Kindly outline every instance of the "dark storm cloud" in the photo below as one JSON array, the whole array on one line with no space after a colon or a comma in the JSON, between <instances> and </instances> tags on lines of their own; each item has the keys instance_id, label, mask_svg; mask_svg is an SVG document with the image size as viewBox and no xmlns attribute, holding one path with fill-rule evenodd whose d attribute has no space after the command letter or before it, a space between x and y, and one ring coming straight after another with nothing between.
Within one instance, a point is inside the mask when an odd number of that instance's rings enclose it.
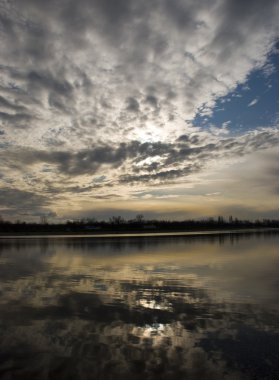
<instances>
[{"instance_id":1,"label":"dark storm cloud","mask_svg":"<svg viewBox=\"0 0 279 380\"><path fill-rule=\"evenodd\" d=\"M1 31L4 33L8 48L4 53L3 58L7 55L13 56L19 60L21 60L28 56L30 56L38 62L50 58L49 53L51 52L50 45L51 47L50 39L45 22L38 23L37 20L31 21L24 18L24 12L12 6L16 3L14 2L6 3L6 9L4 5L0 9L1 14L0 19L0 23ZM23 1L20 5L24 7ZM12 62L13 66L17 61Z\"/></svg>"},{"instance_id":2,"label":"dark storm cloud","mask_svg":"<svg viewBox=\"0 0 279 380\"><path fill-rule=\"evenodd\" d=\"M48 207L50 204L50 200L46 197L42 195L36 194L35 192L27 191L5 187L0 189L0 204L2 211L3 215L6 215L10 217L15 217L16 215L29 216L38 216L42 215L55 216L55 215Z\"/></svg>"},{"instance_id":3,"label":"dark storm cloud","mask_svg":"<svg viewBox=\"0 0 279 380\"><path fill-rule=\"evenodd\" d=\"M47 70L32 70L26 72L22 70L19 72L13 73L13 79L21 81L27 86L27 92L30 93L37 98L43 97L47 92L48 96L48 102L50 107L54 107L59 109L64 112L69 112L69 101L72 106L73 100L74 87L69 81L64 78L65 74L62 70L57 73L57 78L54 74ZM1 98L0 103L1 105Z\"/></svg>"},{"instance_id":4,"label":"dark storm cloud","mask_svg":"<svg viewBox=\"0 0 279 380\"><path fill-rule=\"evenodd\" d=\"M157 143L140 143L136 141L127 144L123 143L114 148L110 146L102 146L81 150L77 152L65 151L54 151L50 152L31 149L23 149L6 156L11 162L16 161L18 166L32 165L38 163L44 163L56 165L59 172L70 175L93 174L97 172L101 165L108 165L113 168L116 168L123 164L126 160L131 159L135 160L135 162L150 157L166 154L171 154L174 150L172 145ZM16 159L17 155L21 157L20 161Z\"/></svg>"},{"instance_id":5,"label":"dark storm cloud","mask_svg":"<svg viewBox=\"0 0 279 380\"><path fill-rule=\"evenodd\" d=\"M174 1L171 5L167 0L159 1L155 1L151 4L146 0L140 2L133 0L128 2L124 0L80 0L78 3L72 0L49 0L47 3L43 0L15 0L14 3L18 8L23 10L23 14L32 15L34 19L50 17L54 18L62 22L65 27L79 31L80 34L84 33L89 25L99 26L101 22L105 24L103 28L107 33L117 38L117 34L124 30L130 19L137 17L141 20L151 11L160 9L167 13L171 21L182 29L193 26L193 13L197 13L201 8L209 5L207 0L200 1L198 5L193 2ZM6 24L6 28L11 34L13 29L9 19L3 16L3 22ZM31 28L32 24L27 26Z\"/></svg>"},{"instance_id":6,"label":"dark storm cloud","mask_svg":"<svg viewBox=\"0 0 279 380\"><path fill-rule=\"evenodd\" d=\"M1 96L0 97L0 107L2 108L6 108L10 109L14 111L19 111L21 112L26 110L26 107L19 105L15 104L11 102L7 99Z\"/></svg>"},{"instance_id":7,"label":"dark storm cloud","mask_svg":"<svg viewBox=\"0 0 279 380\"><path fill-rule=\"evenodd\" d=\"M189 136L185 135L181 135L181 137L180 135L178 139L177 137L177 140L178 142L187 143L189 142Z\"/></svg>"},{"instance_id":8,"label":"dark storm cloud","mask_svg":"<svg viewBox=\"0 0 279 380\"><path fill-rule=\"evenodd\" d=\"M156 172L152 174L130 175L124 175L120 177L120 183L129 183L131 184L139 182L146 183L155 181L166 182L182 177L186 176L195 172L198 168L194 165L193 166L189 165L189 166L182 169L176 169L161 171L156 171Z\"/></svg>"},{"instance_id":9,"label":"dark storm cloud","mask_svg":"<svg viewBox=\"0 0 279 380\"><path fill-rule=\"evenodd\" d=\"M84 46L85 40L85 34L88 29L92 27L107 36L114 40L118 37L125 28L125 24L133 14L133 10L137 3L133 1L128 2L124 0L113 1L109 0L81 0L78 2L70 0L51 0L46 3L42 0L34 1L30 0L22 1L14 1L17 8L21 10L23 15L28 15L41 24L41 37L44 37L45 25L52 28L53 24L58 23L68 34L66 37L67 41L78 47L78 45ZM142 13L142 6L137 6L138 14ZM31 26L23 25L26 29ZM35 55L38 52L34 51Z\"/></svg>"},{"instance_id":10,"label":"dark storm cloud","mask_svg":"<svg viewBox=\"0 0 279 380\"><path fill-rule=\"evenodd\" d=\"M11 166L20 170L38 163L46 164L55 166L57 172L64 175L73 176L98 173L104 164L111 169L121 168L121 173L114 177L114 182L126 183L143 182L161 182L178 179L201 171L207 163L213 160L222 160L228 158L236 158L256 151L274 146L279 142L278 134L273 130L247 134L236 139L229 138L220 140L216 139L210 143L198 146L192 146L181 144L181 137L177 143L164 144L160 142L154 143L142 143L135 141L128 143L122 143L113 147L108 145L94 146L92 148L75 151L58 150L50 151L31 149L19 149L1 154L2 163L7 167ZM149 163L145 160L156 159L157 161ZM82 192L82 188L76 188L76 192Z\"/></svg>"},{"instance_id":11,"label":"dark storm cloud","mask_svg":"<svg viewBox=\"0 0 279 380\"><path fill-rule=\"evenodd\" d=\"M188 135L184 134L178 137L176 141L178 141L176 142L182 145L180 146L190 145L188 144L195 145L202 145L206 139L204 136L192 133Z\"/></svg>"},{"instance_id":12,"label":"dark storm cloud","mask_svg":"<svg viewBox=\"0 0 279 380\"><path fill-rule=\"evenodd\" d=\"M0 122L1 120L4 122L15 125L15 124L18 125L22 123L23 122L27 122L31 120L32 116L28 114L24 113L20 113L12 114L4 112L0 112Z\"/></svg>"},{"instance_id":13,"label":"dark storm cloud","mask_svg":"<svg viewBox=\"0 0 279 380\"><path fill-rule=\"evenodd\" d=\"M245 34L253 29L253 31L257 24L260 28L267 28L272 21L276 20L278 3L277 0L269 0L266 7L261 0L248 0L244 2L240 0L227 0L220 9L220 14L222 22L220 24L215 38L212 43L211 47L224 47L220 52L220 56L223 60L227 60L233 48L239 49L244 42L245 44ZM238 29L232 26L237 22Z\"/></svg>"},{"instance_id":14,"label":"dark storm cloud","mask_svg":"<svg viewBox=\"0 0 279 380\"><path fill-rule=\"evenodd\" d=\"M102 164L108 164L113 167L117 167L122 164L130 153L125 144L121 144L118 148L114 149L108 146L102 146L90 149L82 150L77 152L65 151L55 151L51 152L32 149L25 149L19 152L11 154L10 158L12 162L19 153L22 159L17 163L18 167L27 165L32 165L38 163L44 163L56 165L59 172L71 175L79 175L89 173L94 173L99 169Z\"/></svg>"},{"instance_id":15,"label":"dark storm cloud","mask_svg":"<svg viewBox=\"0 0 279 380\"><path fill-rule=\"evenodd\" d=\"M147 103L156 108L157 108L158 104L158 101L156 97L152 95L148 95L145 100L146 102Z\"/></svg>"},{"instance_id":16,"label":"dark storm cloud","mask_svg":"<svg viewBox=\"0 0 279 380\"><path fill-rule=\"evenodd\" d=\"M41 162L56 165L61 173L75 175L79 175L87 173L95 173L104 163L116 168L120 166L126 160L131 158L137 160L164 154L170 154L173 150L171 145L159 143L140 143L135 141L128 144L123 143L114 148L110 146L106 145L94 147L90 149L84 149L76 152L68 151L54 151L50 152L41 150L31 149L21 149L6 156L11 162L14 160L18 161L18 165L32 165ZM22 157L20 161L15 158L18 156Z\"/></svg>"},{"instance_id":17,"label":"dark storm cloud","mask_svg":"<svg viewBox=\"0 0 279 380\"><path fill-rule=\"evenodd\" d=\"M104 186L105 185L97 184L93 184L95 185L85 186L74 186L66 187L65 190L67 192L75 194L90 193L94 190L103 188ZM60 191L59 189L58 191Z\"/></svg>"},{"instance_id":18,"label":"dark storm cloud","mask_svg":"<svg viewBox=\"0 0 279 380\"><path fill-rule=\"evenodd\" d=\"M47 72L43 73L42 71L41 73L36 71L30 71L30 72L26 74L26 79L28 79L30 83L32 83L34 87L38 86L39 87L46 88L57 93L61 95L68 96L70 95L73 89L72 85L67 81L65 79L64 81L60 79L54 78L52 74Z\"/></svg>"},{"instance_id":19,"label":"dark storm cloud","mask_svg":"<svg viewBox=\"0 0 279 380\"><path fill-rule=\"evenodd\" d=\"M9 188L3 188L1 189L0 190L0 204L3 206L12 207L16 207L19 205L23 205L23 203L26 207L30 207L35 204L38 205L43 206L41 205L46 205L50 202L44 197L33 193L32 192Z\"/></svg>"},{"instance_id":20,"label":"dark storm cloud","mask_svg":"<svg viewBox=\"0 0 279 380\"><path fill-rule=\"evenodd\" d=\"M212 43L212 47L221 48L219 55L224 56L226 52L228 57L232 54L230 46L241 42L241 36L244 31L236 32L236 26L249 25L250 30L274 17L276 1L270 1L263 6L262 1L248 1L244 3L239 0L222 3L206 0L197 2L177 0L170 2L166 0L152 2L148 1L102 0L82 0L78 2L70 0L52 0L48 1L14 0L15 9L20 10L21 18L18 17L18 13L13 13L13 7L7 7L6 12L2 14L2 27L13 42L18 44L18 49L9 49L13 55L16 51L39 60L43 58L52 59L51 52L55 50L54 43L57 37L55 25L59 25L59 29L63 31L63 38L69 46L73 46L78 49L88 45L86 33L91 30L99 34L109 42L113 44L121 39L126 42L128 35L132 37L133 42L125 53L134 61L133 56L140 61L145 58L143 52L150 49L156 53L160 53L166 47L167 43L162 34L156 33L149 23L151 14L163 14L171 27L181 32L194 31L201 25L196 21L200 12L207 9L213 5L217 5L218 15L223 22L219 25L218 32ZM23 31L26 38L15 39ZM30 17L33 21L27 21ZM14 21L17 16L18 22Z\"/></svg>"},{"instance_id":21,"label":"dark storm cloud","mask_svg":"<svg viewBox=\"0 0 279 380\"><path fill-rule=\"evenodd\" d=\"M274 146L278 143L278 134L273 134L268 131L265 131L255 134L251 140L246 143L248 143L250 148L254 150L258 149L256 148L261 148L265 147Z\"/></svg>"},{"instance_id":22,"label":"dark storm cloud","mask_svg":"<svg viewBox=\"0 0 279 380\"><path fill-rule=\"evenodd\" d=\"M47 3L43 0L18 0L14 3L23 9L24 13L33 15L43 20L47 17L55 18L64 24L67 30L78 32L83 35L89 26L100 27L100 23L102 23L101 31L112 38L116 38L124 31L131 20L135 19L139 19L143 27L146 25L143 21L151 11L161 11L165 13L170 21L180 30L191 30L200 25L195 22L196 15L202 10L207 8L214 4L219 4L215 1L204 0L197 2L176 0L170 3L168 0L150 2L146 0L140 2L133 0L128 2L124 0L80 0L78 3L72 0L49 0ZM247 28L256 24L262 24L263 18L267 23L269 17L274 17L275 13L273 12L277 4L277 0L270 0L264 6L261 0L248 0L244 2L241 0L228 0L219 7L219 15L222 22L220 23L218 36L223 39L222 42L231 42L234 37L238 41L240 36L233 32L235 28L231 27L236 22L247 26ZM4 22L7 29L12 33L12 26L7 17ZM31 30L34 25L26 24L25 26ZM142 37L147 35L142 29ZM215 39L213 44L217 44L217 39Z\"/></svg>"},{"instance_id":23,"label":"dark storm cloud","mask_svg":"<svg viewBox=\"0 0 279 380\"><path fill-rule=\"evenodd\" d=\"M130 97L126 99L127 106L126 108L128 111L137 112L139 111L139 107L140 107L138 102L135 98L131 97Z\"/></svg>"}]
</instances>

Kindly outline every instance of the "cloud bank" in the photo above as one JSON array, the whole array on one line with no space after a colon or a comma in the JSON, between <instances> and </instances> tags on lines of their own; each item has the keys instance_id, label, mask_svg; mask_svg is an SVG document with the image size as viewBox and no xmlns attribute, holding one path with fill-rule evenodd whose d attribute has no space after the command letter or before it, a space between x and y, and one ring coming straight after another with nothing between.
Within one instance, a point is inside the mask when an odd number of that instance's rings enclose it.
<instances>
[{"instance_id":1,"label":"cloud bank","mask_svg":"<svg viewBox=\"0 0 279 380\"><path fill-rule=\"evenodd\" d=\"M40 0L7 0L0 3L1 54L0 111L1 187L11 190L9 197L13 197L15 191L31 192L40 199L56 194L58 203L69 193L87 193L97 197L107 195L111 186L135 185L146 186L178 181L204 172L207 167L225 159L233 159L278 144L278 125L264 126L260 129L240 135L233 134L233 128L193 127L193 119L198 115L211 115L218 99L234 91L238 85L245 83L254 70L265 70L279 34L279 5L277 1L248 0L244 2L239 0L203 0L198 2L190 0L158 1L90 0L51 0L47 2ZM100 175L106 175L100 183L95 182Z\"/></svg>"}]
</instances>

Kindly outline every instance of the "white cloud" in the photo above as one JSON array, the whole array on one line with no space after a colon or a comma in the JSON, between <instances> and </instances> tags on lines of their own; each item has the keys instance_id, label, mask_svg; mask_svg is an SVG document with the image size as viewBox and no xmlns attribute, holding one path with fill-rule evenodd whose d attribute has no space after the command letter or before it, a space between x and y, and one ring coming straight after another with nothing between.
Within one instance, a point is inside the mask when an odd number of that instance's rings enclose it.
<instances>
[{"instance_id":1,"label":"white cloud","mask_svg":"<svg viewBox=\"0 0 279 380\"><path fill-rule=\"evenodd\" d=\"M11 30L6 29L1 41L2 63L2 86L11 105L26 107L26 112L17 113L17 120L7 111L3 123L8 130L10 138L25 145L55 146L55 142L69 146L84 147L94 144L96 140L119 141L130 139L150 140L157 129L156 139L170 140L176 137L188 128L183 120L191 120L199 110L202 114L210 114L217 98L226 95L240 83L244 82L251 71L264 65L278 31L278 3L273 1L263 5L261 1L243 3L239 1L202 1L197 4L191 1L173 0L171 7L167 1L150 3L146 1L125 3L121 1L115 5L109 0L103 2L82 0L77 7L73 2L64 0L56 7L52 0L46 8L42 3L31 1L13 1L2 6L5 18L11 22ZM127 112L126 99L132 99L137 106L137 112ZM15 123L21 127L16 135L13 131Z\"/></svg>"},{"instance_id":2,"label":"white cloud","mask_svg":"<svg viewBox=\"0 0 279 380\"><path fill-rule=\"evenodd\" d=\"M248 105L248 107L249 107L253 106L257 104L259 100L260 99L256 98L252 100Z\"/></svg>"}]
</instances>

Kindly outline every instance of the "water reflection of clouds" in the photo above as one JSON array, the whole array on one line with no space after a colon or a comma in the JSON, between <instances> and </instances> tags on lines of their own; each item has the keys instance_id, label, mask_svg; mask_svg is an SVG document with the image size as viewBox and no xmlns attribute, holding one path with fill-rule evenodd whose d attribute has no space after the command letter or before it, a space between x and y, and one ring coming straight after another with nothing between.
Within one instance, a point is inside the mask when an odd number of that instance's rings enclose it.
<instances>
[{"instance_id":1,"label":"water reflection of clouds","mask_svg":"<svg viewBox=\"0 0 279 380\"><path fill-rule=\"evenodd\" d=\"M199 341L198 337L189 332L180 323L164 324L153 324L140 327L118 321L105 325L101 323L90 323L80 320L64 322L36 322L31 326L7 330L8 339L2 341L8 357L12 357L16 367L13 373L17 374L21 372L30 377L44 374L56 379L66 378L86 379L99 378L104 379L109 378L113 379L132 378L152 378L171 379L178 375L186 379L245 379L237 370L228 371L225 361L219 360L217 363L214 357L210 358L205 349L198 346ZM71 377L67 377L70 368L72 372ZM34 360L30 360L32 352ZM20 351L24 349L24 356ZM22 358L26 359L24 364Z\"/></svg>"},{"instance_id":2,"label":"water reflection of clouds","mask_svg":"<svg viewBox=\"0 0 279 380\"><path fill-rule=\"evenodd\" d=\"M251 344L257 344L257 334L264 333L266 341L268 334L278 334L278 315L274 301L277 293L278 238L270 240L267 251L262 241L240 240L236 246L227 241L222 246L202 241L191 242L188 246L185 242L165 241L137 252L130 256L113 253L102 257L98 247L92 254L87 244L84 252L80 242L69 248L62 243L49 242L41 254L37 242L2 251L1 271L10 273L1 279L1 300L0 351L6 353L5 365L12 360L11 368L29 367L29 376L46 371L54 378L68 378L68 370L77 379L102 378L106 379L141 378L151 378L172 379L176 376L194 379L244 379L234 362L229 364L230 351L226 345L240 343L243 326L254 331L254 338L245 338L246 349ZM33 353L40 356L35 364L31 359ZM263 375L268 373L268 364ZM75 364L68 359L75 358ZM276 365L271 357L271 365ZM260 287L261 292L254 296Z\"/></svg>"},{"instance_id":3,"label":"water reflection of clouds","mask_svg":"<svg viewBox=\"0 0 279 380\"><path fill-rule=\"evenodd\" d=\"M207 295L216 302L248 302L253 303L253 295L262 296L263 301L273 301L277 295L277 290L274 272L278 264L277 251L277 245L269 246L268 259L263 259L263 254L260 246L247 246L243 255L235 255L235 250L228 246L225 254L218 246L208 247L202 243L183 250L175 246L175 254L169 254L170 245L162 246L160 254L139 254L132 257L101 257L84 253L79 250L67 253L63 245L49 254L40 255L36 248L32 256L32 245L28 249L27 258L24 252L11 255L11 260L18 260L18 266L6 260L0 267L3 273L2 280L13 280L12 288L7 282L2 283L2 287L8 287L4 293L9 300L20 301L21 296L24 301L29 294L32 304L40 306L56 302L58 296L71 292L88 293L92 292L97 294L105 304L121 299L132 307L141 304L150 305L157 305L156 308L167 308L157 300L162 296L174 299L179 296L179 302L198 304L199 296L193 297L193 290L205 290ZM265 281L259 281L259 277L265 277ZM203 293L201 300L206 297ZM170 301L167 307L171 307Z\"/></svg>"}]
</instances>

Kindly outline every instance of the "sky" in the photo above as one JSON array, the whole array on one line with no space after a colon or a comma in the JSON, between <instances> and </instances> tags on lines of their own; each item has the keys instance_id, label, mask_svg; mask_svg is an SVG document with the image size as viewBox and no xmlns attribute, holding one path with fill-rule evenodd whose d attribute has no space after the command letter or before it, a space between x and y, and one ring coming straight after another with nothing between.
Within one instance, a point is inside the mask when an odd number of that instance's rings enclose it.
<instances>
[{"instance_id":1,"label":"sky","mask_svg":"<svg viewBox=\"0 0 279 380\"><path fill-rule=\"evenodd\" d=\"M275 0L81 0L0 0L0 213L4 219L14 220L39 221L42 214L52 221L91 217L106 219L113 215L131 218L140 213L149 218L185 219L232 215L239 218L279 218L279 2Z\"/></svg>"}]
</instances>

